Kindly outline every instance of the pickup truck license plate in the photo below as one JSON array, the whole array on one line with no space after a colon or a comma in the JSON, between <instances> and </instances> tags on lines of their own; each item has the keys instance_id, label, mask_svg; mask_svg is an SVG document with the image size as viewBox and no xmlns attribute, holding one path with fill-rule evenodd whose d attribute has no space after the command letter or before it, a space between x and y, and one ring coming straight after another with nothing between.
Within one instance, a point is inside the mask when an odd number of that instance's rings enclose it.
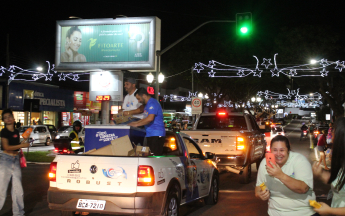
<instances>
[{"instance_id":1,"label":"pickup truck license plate","mask_svg":"<svg viewBox=\"0 0 345 216\"><path fill-rule=\"evenodd\" d=\"M97 200L83 199L79 199L76 208L79 209L85 209L100 210L104 210L106 202L105 200Z\"/></svg>"}]
</instances>

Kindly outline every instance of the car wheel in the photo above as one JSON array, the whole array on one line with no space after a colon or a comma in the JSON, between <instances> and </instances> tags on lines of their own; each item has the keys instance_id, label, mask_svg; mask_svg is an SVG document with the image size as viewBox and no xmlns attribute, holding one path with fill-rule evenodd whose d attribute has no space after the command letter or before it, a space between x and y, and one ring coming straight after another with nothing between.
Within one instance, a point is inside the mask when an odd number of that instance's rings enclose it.
<instances>
[{"instance_id":1,"label":"car wheel","mask_svg":"<svg viewBox=\"0 0 345 216\"><path fill-rule=\"evenodd\" d=\"M49 146L50 144L50 138L47 138L45 144L45 146Z\"/></svg>"},{"instance_id":2,"label":"car wheel","mask_svg":"<svg viewBox=\"0 0 345 216\"><path fill-rule=\"evenodd\" d=\"M177 195L178 193L173 191L176 191L174 190L170 192L166 201L164 212L163 216L177 216L179 215L179 211L180 201Z\"/></svg>"},{"instance_id":3,"label":"car wheel","mask_svg":"<svg viewBox=\"0 0 345 216\"><path fill-rule=\"evenodd\" d=\"M61 211L61 216L74 216L75 215L74 212L70 211Z\"/></svg>"},{"instance_id":4,"label":"car wheel","mask_svg":"<svg viewBox=\"0 0 345 216\"><path fill-rule=\"evenodd\" d=\"M240 177L239 180L240 183L243 184L248 184L251 180L251 163L250 163L248 164L247 164L245 168L244 167L242 174L238 177Z\"/></svg>"},{"instance_id":5,"label":"car wheel","mask_svg":"<svg viewBox=\"0 0 345 216\"><path fill-rule=\"evenodd\" d=\"M205 198L204 199L206 205L213 205L217 203L218 201L219 189L219 185L218 176L213 176L210 190L209 195Z\"/></svg>"}]
</instances>

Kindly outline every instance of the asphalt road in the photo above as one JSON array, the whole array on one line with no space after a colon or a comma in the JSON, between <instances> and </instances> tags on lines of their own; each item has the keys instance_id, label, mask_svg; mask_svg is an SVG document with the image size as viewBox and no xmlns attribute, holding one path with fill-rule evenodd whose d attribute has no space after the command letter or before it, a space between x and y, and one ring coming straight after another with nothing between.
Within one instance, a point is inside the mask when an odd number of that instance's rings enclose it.
<instances>
[{"instance_id":1,"label":"asphalt road","mask_svg":"<svg viewBox=\"0 0 345 216\"><path fill-rule=\"evenodd\" d=\"M222 173L220 176L220 187L219 202L213 206L206 206L202 200L180 207L180 212L182 216L212 215L230 215L234 216L239 215L244 216L267 215L267 202L262 201L255 198L254 193L257 171L254 163L252 166L252 181L248 184L244 185L238 183L238 175L231 173ZM28 164L27 168L23 169L23 184L25 196L24 198L26 215L30 215L35 216L39 215L52 216L59 216L60 212L48 209L47 198L47 190L49 186L47 175L49 168L49 164ZM315 161L315 156L314 149L311 149L310 139L306 139L299 141L301 121L296 120L285 127L286 135L289 139L291 143L293 151L298 152L304 155L309 159L311 163ZM314 190L317 196L317 200L329 203L325 198L330 188L329 186L323 184L316 179L314 182ZM6 201L4 206L0 213L0 215L7 216L12 216L10 189L9 189ZM91 216L98 214L89 214Z\"/></svg>"}]
</instances>

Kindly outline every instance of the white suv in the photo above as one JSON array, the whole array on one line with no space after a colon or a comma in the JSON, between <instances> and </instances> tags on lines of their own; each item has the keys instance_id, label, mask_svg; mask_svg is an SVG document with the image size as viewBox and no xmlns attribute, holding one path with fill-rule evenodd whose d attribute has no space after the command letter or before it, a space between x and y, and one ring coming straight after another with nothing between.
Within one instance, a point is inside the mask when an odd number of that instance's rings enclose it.
<instances>
[{"instance_id":1,"label":"white suv","mask_svg":"<svg viewBox=\"0 0 345 216\"><path fill-rule=\"evenodd\" d=\"M29 138L30 144L31 147L33 143L34 144L38 144L43 143L47 146L49 146L51 141L51 136L50 131L49 131L47 126L45 125L32 125L30 126L23 126L18 129L20 134L20 141L24 140L23 139L22 135L29 127L33 128L33 132L31 133Z\"/></svg>"}]
</instances>

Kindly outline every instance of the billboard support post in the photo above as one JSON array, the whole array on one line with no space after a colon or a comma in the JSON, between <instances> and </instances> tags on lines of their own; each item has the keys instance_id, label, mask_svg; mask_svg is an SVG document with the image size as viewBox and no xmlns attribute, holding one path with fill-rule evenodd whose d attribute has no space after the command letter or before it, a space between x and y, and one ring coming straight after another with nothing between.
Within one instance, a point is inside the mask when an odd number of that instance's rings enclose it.
<instances>
[{"instance_id":1,"label":"billboard support post","mask_svg":"<svg viewBox=\"0 0 345 216\"><path fill-rule=\"evenodd\" d=\"M109 101L102 101L101 107L102 113L102 122L103 126L105 124L109 124L109 111L110 113L109 105Z\"/></svg>"}]
</instances>

